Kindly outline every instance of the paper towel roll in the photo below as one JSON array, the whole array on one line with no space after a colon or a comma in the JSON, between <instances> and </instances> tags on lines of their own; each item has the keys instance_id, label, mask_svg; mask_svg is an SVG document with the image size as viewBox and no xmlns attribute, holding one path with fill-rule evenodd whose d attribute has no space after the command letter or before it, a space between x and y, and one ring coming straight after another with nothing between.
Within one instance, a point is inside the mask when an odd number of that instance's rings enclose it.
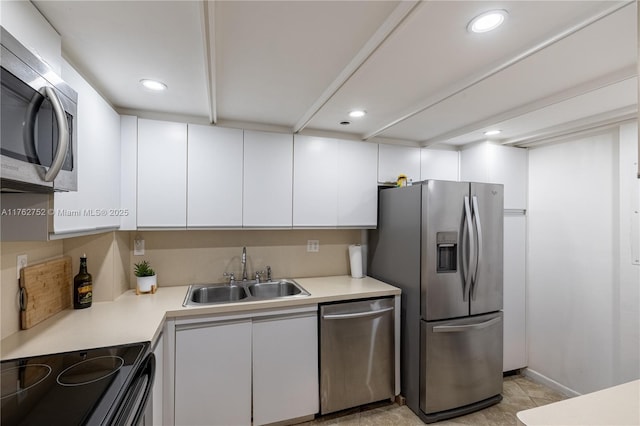
<instances>
[{"instance_id":1,"label":"paper towel roll","mask_svg":"<svg viewBox=\"0 0 640 426\"><path fill-rule=\"evenodd\" d=\"M358 244L354 245L349 245L349 252L351 272L351 276L354 278L363 278L362 247L361 245Z\"/></svg>"}]
</instances>

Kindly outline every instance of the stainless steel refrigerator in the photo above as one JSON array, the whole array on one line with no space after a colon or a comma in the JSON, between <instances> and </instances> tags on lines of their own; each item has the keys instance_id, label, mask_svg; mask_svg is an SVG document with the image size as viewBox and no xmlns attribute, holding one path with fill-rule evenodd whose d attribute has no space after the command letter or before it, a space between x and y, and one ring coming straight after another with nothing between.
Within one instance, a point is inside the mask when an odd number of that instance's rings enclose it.
<instances>
[{"instance_id":1,"label":"stainless steel refrigerator","mask_svg":"<svg viewBox=\"0 0 640 426\"><path fill-rule=\"evenodd\" d=\"M409 407L427 423L462 415L499 402L502 398L503 317L501 312L503 300L503 185L428 180L407 187L382 189L379 194L378 228L369 232L368 275L402 288L401 337L401 390Z\"/></svg>"}]
</instances>

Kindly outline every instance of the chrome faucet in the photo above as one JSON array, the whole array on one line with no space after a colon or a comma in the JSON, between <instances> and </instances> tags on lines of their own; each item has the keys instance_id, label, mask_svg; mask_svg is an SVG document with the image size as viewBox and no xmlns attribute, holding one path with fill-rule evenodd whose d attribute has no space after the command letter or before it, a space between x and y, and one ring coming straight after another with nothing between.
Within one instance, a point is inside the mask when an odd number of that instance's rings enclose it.
<instances>
[{"instance_id":1,"label":"chrome faucet","mask_svg":"<svg viewBox=\"0 0 640 426\"><path fill-rule=\"evenodd\" d=\"M247 281L248 280L246 264L246 247L243 247L242 255L241 259L242 267L242 279L243 281Z\"/></svg>"}]
</instances>

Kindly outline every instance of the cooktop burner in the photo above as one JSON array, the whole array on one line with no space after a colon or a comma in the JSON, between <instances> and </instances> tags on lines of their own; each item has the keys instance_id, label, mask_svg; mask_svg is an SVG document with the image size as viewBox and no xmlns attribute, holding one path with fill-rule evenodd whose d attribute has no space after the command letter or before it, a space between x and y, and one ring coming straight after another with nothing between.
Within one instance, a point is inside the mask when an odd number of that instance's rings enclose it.
<instances>
[{"instance_id":1,"label":"cooktop burner","mask_svg":"<svg viewBox=\"0 0 640 426\"><path fill-rule=\"evenodd\" d=\"M63 386L79 386L92 383L96 381L101 380L117 372L124 364L124 359L118 356L103 356L85 360L69 367L57 376L57 383Z\"/></svg>"},{"instance_id":2,"label":"cooktop burner","mask_svg":"<svg viewBox=\"0 0 640 426\"><path fill-rule=\"evenodd\" d=\"M15 367L2 370L0 377L1 392L0 393L0 399L8 398L16 394L27 390L39 384L51 374L52 368L44 364L32 364L19 367Z\"/></svg>"},{"instance_id":3,"label":"cooktop burner","mask_svg":"<svg viewBox=\"0 0 640 426\"><path fill-rule=\"evenodd\" d=\"M104 424L110 417L124 394L123 390L129 385L137 368L148 349L148 343L133 344L3 361L0 366L2 392L0 399L0 425L59 425Z\"/></svg>"}]
</instances>

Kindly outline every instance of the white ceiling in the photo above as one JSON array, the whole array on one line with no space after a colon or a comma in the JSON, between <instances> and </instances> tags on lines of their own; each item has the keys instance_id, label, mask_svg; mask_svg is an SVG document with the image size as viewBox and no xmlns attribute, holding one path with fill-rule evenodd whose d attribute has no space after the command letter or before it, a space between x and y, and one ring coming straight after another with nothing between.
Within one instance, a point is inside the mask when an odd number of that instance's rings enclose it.
<instances>
[{"instance_id":1,"label":"white ceiling","mask_svg":"<svg viewBox=\"0 0 640 426\"><path fill-rule=\"evenodd\" d=\"M463 145L484 139L483 131L494 126L504 130L500 137L504 143L523 143L559 131L569 123L580 125L626 117L637 109L637 17L635 1L395 1L38 1L33 2L62 36L63 53L119 110L192 117L222 124L266 125L301 132L336 132L360 139L380 139L424 146L435 144ZM509 15L504 25L492 33L470 34L465 25L479 13L496 8L507 10ZM138 83L141 78L155 78L167 83L169 90L159 95L143 89ZM363 119L348 119L347 114L353 108L364 108L368 113ZM346 119L353 122L348 126L338 124Z\"/></svg>"}]
</instances>

